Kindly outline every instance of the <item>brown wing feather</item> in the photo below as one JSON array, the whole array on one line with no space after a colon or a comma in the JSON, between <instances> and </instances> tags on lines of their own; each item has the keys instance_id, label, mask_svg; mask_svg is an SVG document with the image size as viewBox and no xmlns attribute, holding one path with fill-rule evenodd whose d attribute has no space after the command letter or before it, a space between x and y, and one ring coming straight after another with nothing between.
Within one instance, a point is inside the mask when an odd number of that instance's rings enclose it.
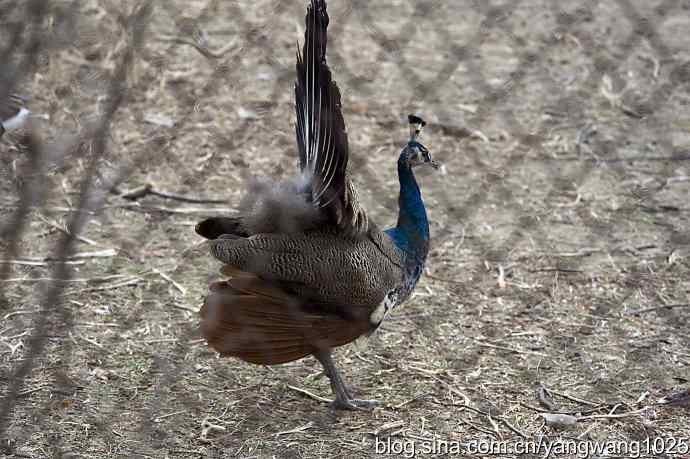
<instances>
[{"instance_id":1,"label":"brown wing feather","mask_svg":"<svg viewBox=\"0 0 690 459\"><path fill-rule=\"evenodd\" d=\"M244 273L238 277L212 284L209 293L201 310L201 332L210 345L224 356L233 356L251 363L268 365L284 363L297 360L313 353L319 349L337 347L353 341L360 336L370 331L368 320L349 320L334 314L308 311L300 300L272 284L256 277Z\"/></svg>"}]
</instances>

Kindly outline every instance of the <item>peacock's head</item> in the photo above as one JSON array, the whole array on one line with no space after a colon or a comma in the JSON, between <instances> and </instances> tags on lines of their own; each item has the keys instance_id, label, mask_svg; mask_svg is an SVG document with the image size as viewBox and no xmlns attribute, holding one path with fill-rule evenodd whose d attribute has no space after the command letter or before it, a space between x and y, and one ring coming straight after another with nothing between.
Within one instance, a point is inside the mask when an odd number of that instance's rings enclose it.
<instances>
[{"instance_id":1,"label":"peacock's head","mask_svg":"<svg viewBox=\"0 0 690 459\"><path fill-rule=\"evenodd\" d=\"M439 169L439 164L433 160L429 150L417 141L422 129L427 123L421 118L415 115L409 115L408 117L410 128L410 139L402 151L400 157L400 161L403 161L412 168L422 165L429 165L436 169Z\"/></svg>"}]
</instances>

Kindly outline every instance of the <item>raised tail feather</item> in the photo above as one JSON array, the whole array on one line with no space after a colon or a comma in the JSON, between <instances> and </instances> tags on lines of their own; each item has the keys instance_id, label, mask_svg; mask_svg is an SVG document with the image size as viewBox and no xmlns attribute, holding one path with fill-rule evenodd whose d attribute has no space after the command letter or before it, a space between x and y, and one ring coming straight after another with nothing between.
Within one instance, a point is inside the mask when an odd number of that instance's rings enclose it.
<instances>
[{"instance_id":1,"label":"raised tail feather","mask_svg":"<svg viewBox=\"0 0 690 459\"><path fill-rule=\"evenodd\" d=\"M327 349L347 344L368 331L370 325L366 322L351 321L334 314L313 312L298 299L270 283L248 273L240 273L233 268L224 271L237 277L212 284L205 302L201 309L201 332L210 345L222 355L236 357L251 363L269 365L284 363L300 359L321 349Z\"/></svg>"}]
</instances>

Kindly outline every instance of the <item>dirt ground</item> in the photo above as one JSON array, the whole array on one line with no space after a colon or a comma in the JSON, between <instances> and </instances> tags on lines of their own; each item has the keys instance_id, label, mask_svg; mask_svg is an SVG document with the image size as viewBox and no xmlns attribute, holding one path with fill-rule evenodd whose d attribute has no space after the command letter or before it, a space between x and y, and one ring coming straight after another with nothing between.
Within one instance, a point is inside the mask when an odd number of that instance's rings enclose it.
<instances>
[{"instance_id":1,"label":"dirt ground","mask_svg":"<svg viewBox=\"0 0 690 459\"><path fill-rule=\"evenodd\" d=\"M331 397L328 381L313 358L269 368L217 357L199 337L197 312L209 281L219 277L218 266L192 228L204 216L233 213L247 175L287 175L296 169L293 104L295 43L302 38L305 1L156 1L149 16L127 27L134 2L84 0L70 19L70 2L55 2L39 25L46 34L35 68L19 82L37 116L32 122L52 156L43 174L32 169L29 156L9 135L0 140L2 228L22 220L21 235L3 233L0 383L4 398L0 453L4 458L213 457L264 458L377 457L377 439L402 456L423 455L427 442L497 442L507 449L531 441L634 445L658 438L648 457L690 457L690 402L658 403L664 397L690 390L690 6L687 1L582 1L558 11L549 0L511 2L437 1L330 1L329 61L342 92L354 174L370 216L381 226L394 225L397 208L396 158L407 136L406 114L419 113L429 121L422 140L444 167L419 176L431 223L432 247L425 274L413 297L372 337L338 349L334 358L355 395L381 402L373 412L334 412L310 395ZM48 258L69 230L95 150L88 142L73 144L103 113L114 78L124 97L113 118L94 188L107 191L85 221L69 262L70 281L54 283L56 264ZM147 184L157 191L207 201L185 202L152 194L129 200L122 196ZM545 425L544 412L569 414L574 425ZM21 219L19 203L26 189L36 189L27 218ZM63 289L59 300L42 305L45 290L57 284ZM483 450L476 457L519 457L513 450L491 454ZM205 42L217 57L207 56L189 44ZM19 7L1 17L6 22L23 16ZM117 76L131 49L131 66ZM140 45L129 48L136 33L144 34ZM13 235L19 242L17 254L9 252Z\"/></svg>"}]
</instances>

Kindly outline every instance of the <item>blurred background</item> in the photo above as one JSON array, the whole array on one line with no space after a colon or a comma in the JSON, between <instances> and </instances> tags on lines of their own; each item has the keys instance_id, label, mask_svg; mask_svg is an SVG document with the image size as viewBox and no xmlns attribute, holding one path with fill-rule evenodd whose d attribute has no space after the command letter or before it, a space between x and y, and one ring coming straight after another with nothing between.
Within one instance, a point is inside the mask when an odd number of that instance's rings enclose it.
<instances>
[{"instance_id":1,"label":"blurred background","mask_svg":"<svg viewBox=\"0 0 690 459\"><path fill-rule=\"evenodd\" d=\"M383 402L373 413L334 413L311 395L329 397L329 383L314 358L269 368L216 357L197 334L199 305L219 266L193 230L196 222L205 216L231 214L250 175L283 177L297 170L294 118L295 53L304 35L305 0L218 1L0 0L0 103L9 105L10 94L22 95L31 114L21 129L7 129L0 142L0 454L6 457L375 457L375 437L398 441L563 439L632 441L689 437L690 317L690 2L678 0L547 1L329 1L329 63L342 93L354 179L370 216L382 227L393 226L397 216L396 158L407 139L406 114L417 113L428 121L422 140L444 167L418 176L431 221L432 247L425 274L414 295L372 338L339 349L334 356L355 395ZM573 426L544 421L543 412L579 417Z\"/></svg>"}]
</instances>

